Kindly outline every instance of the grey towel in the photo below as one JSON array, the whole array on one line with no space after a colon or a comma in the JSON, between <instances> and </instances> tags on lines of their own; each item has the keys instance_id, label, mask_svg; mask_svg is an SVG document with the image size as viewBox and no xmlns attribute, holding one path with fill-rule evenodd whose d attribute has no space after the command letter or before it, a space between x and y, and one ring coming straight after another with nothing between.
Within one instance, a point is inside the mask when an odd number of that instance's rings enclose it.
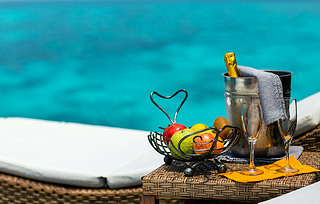
<instances>
[{"instance_id":1,"label":"grey towel","mask_svg":"<svg viewBox=\"0 0 320 204\"><path fill-rule=\"evenodd\" d=\"M240 76L255 77L257 78L261 105L264 116L264 120L267 125L272 123L280 119L284 119L286 116L285 107L283 99L283 93L282 84L279 76L272 73L254 69L255 68L246 67L242 66L238 66ZM277 100L280 99L281 103Z\"/></svg>"},{"instance_id":2,"label":"grey towel","mask_svg":"<svg viewBox=\"0 0 320 204\"><path fill-rule=\"evenodd\" d=\"M249 163L249 158L241 158L236 156L231 152L233 151L228 151L228 152L224 154L217 157L218 161L223 162L227 162L244 163ZM268 164L273 163L281 159L285 158L285 156L281 156L283 157L262 158L256 158L255 156L255 163L258 164ZM292 155L297 159L300 157L303 151L303 147L301 146L291 146L289 150L289 154L290 156Z\"/></svg>"}]
</instances>

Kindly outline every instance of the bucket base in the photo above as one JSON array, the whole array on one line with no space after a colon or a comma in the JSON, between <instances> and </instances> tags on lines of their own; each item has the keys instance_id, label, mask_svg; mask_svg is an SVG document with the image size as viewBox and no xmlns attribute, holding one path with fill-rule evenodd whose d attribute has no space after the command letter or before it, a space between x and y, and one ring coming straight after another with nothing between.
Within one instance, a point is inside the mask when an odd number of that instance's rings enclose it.
<instances>
[{"instance_id":1,"label":"bucket base","mask_svg":"<svg viewBox=\"0 0 320 204\"><path fill-rule=\"evenodd\" d=\"M285 156L285 154L284 150L280 152L278 147L276 148L270 148L266 150L255 151L255 158L269 158L280 157ZM236 147L232 150L232 153L238 157L243 158L248 158L250 157L249 148L248 146L248 150L247 150L241 148L237 148L236 150Z\"/></svg>"}]
</instances>

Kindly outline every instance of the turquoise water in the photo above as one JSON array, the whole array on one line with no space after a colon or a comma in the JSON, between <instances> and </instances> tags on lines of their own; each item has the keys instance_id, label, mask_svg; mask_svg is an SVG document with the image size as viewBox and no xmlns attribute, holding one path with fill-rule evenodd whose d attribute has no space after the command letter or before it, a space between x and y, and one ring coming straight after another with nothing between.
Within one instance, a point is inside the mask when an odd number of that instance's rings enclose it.
<instances>
[{"instance_id":1,"label":"turquoise water","mask_svg":"<svg viewBox=\"0 0 320 204\"><path fill-rule=\"evenodd\" d=\"M168 96L179 89L187 89L189 97L179 113L177 122L190 126L199 122L211 125L216 117L226 115L224 95L224 82L221 73L226 71L223 58L225 53L231 51L236 53L238 64L263 69L289 70L294 72L292 80L292 95L299 100L319 91L320 27L320 2L315 1L130 1L65 2L0 2L0 117L14 116L112 126L145 130L153 130L170 122L149 100L150 92L155 91ZM179 99L170 101L158 100L173 116Z\"/></svg>"}]
</instances>

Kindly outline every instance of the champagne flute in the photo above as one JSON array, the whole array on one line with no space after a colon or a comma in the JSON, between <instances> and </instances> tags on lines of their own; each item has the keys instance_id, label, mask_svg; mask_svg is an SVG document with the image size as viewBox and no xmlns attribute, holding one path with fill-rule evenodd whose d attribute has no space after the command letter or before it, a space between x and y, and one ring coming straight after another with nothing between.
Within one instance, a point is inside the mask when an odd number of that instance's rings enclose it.
<instances>
[{"instance_id":1,"label":"champagne flute","mask_svg":"<svg viewBox=\"0 0 320 204\"><path fill-rule=\"evenodd\" d=\"M284 142L285 147L286 159L286 165L283 167L277 170L277 172L284 173L294 173L300 171L292 168L289 163L289 150L295 131L297 123L297 110L296 99L294 98L284 98L286 117L283 119L279 119L278 122L278 128Z\"/></svg>"},{"instance_id":2,"label":"champagne flute","mask_svg":"<svg viewBox=\"0 0 320 204\"><path fill-rule=\"evenodd\" d=\"M241 170L240 172L245 175L250 175L250 176L263 174L262 170L256 168L254 162L254 150L255 144L260 134L260 132L262 125L263 118L260 103L252 102L254 101L250 101L248 102L243 104L242 108L241 117L243 132L249 144L250 148L250 162L249 167L246 168Z\"/></svg>"}]
</instances>

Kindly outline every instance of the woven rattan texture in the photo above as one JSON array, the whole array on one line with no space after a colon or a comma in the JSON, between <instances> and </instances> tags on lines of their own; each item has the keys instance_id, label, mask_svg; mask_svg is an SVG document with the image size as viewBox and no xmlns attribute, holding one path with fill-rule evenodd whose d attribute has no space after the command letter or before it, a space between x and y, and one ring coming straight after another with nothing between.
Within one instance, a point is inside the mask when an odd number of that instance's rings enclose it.
<instances>
[{"instance_id":1,"label":"woven rattan texture","mask_svg":"<svg viewBox=\"0 0 320 204\"><path fill-rule=\"evenodd\" d=\"M140 199L142 192L142 187L123 189L116 190L104 189L98 189L78 188L61 186L47 183L39 182L14 176L4 174L0 174L0 203L64 203L68 204L85 203L140 203Z\"/></svg>"},{"instance_id":2,"label":"woven rattan texture","mask_svg":"<svg viewBox=\"0 0 320 204\"><path fill-rule=\"evenodd\" d=\"M269 199L292 191L308 185L317 181L319 177L319 174L312 173L264 181L252 183L238 183L218 175L214 170L209 170L207 167L203 166L195 172L201 172L192 177L185 177L183 172L185 164L181 162L175 162L170 165L163 165L143 178L143 195L154 195L159 199L169 198L178 199L210 199L257 202ZM304 152L299 159L302 164L309 165L316 168L320 168L320 153ZM239 170L248 164L241 164L227 163L229 170Z\"/></svg>"},{"instance_id":3,"label":"woven rattan texture","mask_svg":"<svg viewBox=\"0 0 320 204\"><path fill-rule=\"evenodd\" d=\"M316 128L309 132L296 138L292 141L292 145L298 146L302 146L304 147L304 151L319 152L320 152L320 126L316 127Z\"/></svg>"}]
</instances>

